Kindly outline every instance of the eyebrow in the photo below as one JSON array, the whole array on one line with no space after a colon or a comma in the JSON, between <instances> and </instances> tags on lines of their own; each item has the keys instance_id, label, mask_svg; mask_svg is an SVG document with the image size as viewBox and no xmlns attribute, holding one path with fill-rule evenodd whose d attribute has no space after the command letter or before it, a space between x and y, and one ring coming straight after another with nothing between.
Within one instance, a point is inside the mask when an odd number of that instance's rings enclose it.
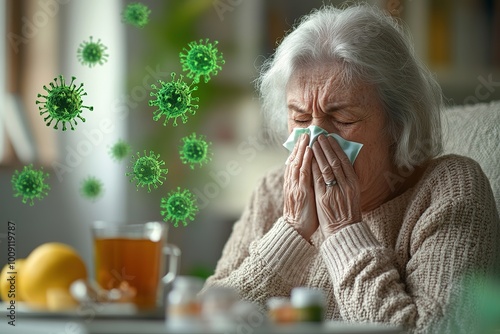
<instances>
[{"instance_id":1,"label":"eyebrow","mask_svg":"<svg viewBox=\"0 0 500 334\"><path fill-rule=\"evenodd\" d=\"M335 112L350 106L351 105L347 102L340 102L336 103L328 104L325 109L326 109L326 112L329 113Z\"/></svg>"},{"instance_id":2,"label":"eyebrow","mask_svg":"<svg viewBox=\"0 0 500 334\"><path fill-rule=\"evenodd\" d=\"M349 107L349 103L345 102L346 103L334 103L327 105L325 109L327 114L328 113L333 113L342 109ZM297 105L292 102L288 104L288 109L301 113L307 113L307 111L303 108L302 107Z\"/></svg>"},{"instance_id":3,"label":"eyebrow","mask_svg":"<svg viewBox=\"0 0 500 334\"><path fill-rule=\"evenodd\" d=\"M294 111L301 113L307 113L307 111L301 107L292 103L290 104L288 104L288 109Z\"/></svg>"}]
</instances>

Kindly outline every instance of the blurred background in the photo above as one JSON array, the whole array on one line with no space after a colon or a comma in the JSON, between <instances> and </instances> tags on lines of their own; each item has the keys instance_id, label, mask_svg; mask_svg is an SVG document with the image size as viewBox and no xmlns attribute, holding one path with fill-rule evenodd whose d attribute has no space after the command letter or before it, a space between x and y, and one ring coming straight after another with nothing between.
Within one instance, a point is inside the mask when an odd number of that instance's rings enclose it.
<instances>
[{"instance_id":1,"label":"blurred background","mask_svg":"<svg viewBox=\"0 0 500 334\"><path fill-rule=\"evenodd\" d=\"M25 258L37 245L53 241L64 242L76 248L92 270L91 225L95 220L132 221L162 220L159 200L178 187L190 189L197 198L200 209L194 221L185 226L174 227L169 222L169 241L178 245L182 250L181 273L206 276L212 273L233 224L239 217L258 179L271 167L283 164L286 154L284 148L267 146L263 126L273 126L262 121L254 83L263 60L271 55L278 42L299 17L324 4L340 5L343 1L297 0L142 0L151 10L150 21L143 29L122 23L121 13L130 0L0 0L0 35L4 37L0 47L0 266L7 262L6 234L8 221L15 221L17 258ZM411 32L417 53L435 73L442 86L449 105L487 102L500 97L500 2L492 0L371 0L407 25ZM191 42L207 38L217 42L226 62L221 72L207 83L198 83L199 108L195 115L188 115L188 123L174 127L171 120L165 127L161 118L157 123L151 118L155 107L148 106L152 84L160 80L169 81L171 72L183 74L178 54ZM93 111L84 110L85 123L79 122L74 131L62 131L46 125L35 102L39 93L46 94L42 87L61 74L69 81L75 75L77 85L84 82L84 105L95 107ZM153 151L161 156L169 170L166 181L157 189L137 188L126 174L130 159L120 162L110 159L110 147L120 139L127 141L134 152ZM51 188L47 197L31 206L15 196L10 181L14 172L31 163L49 173L48 183ZM213 158L208 165L193 170L180 162L178 151L182 137L194 132L205 135L212 144ZM77 48L91 36L107 46L108 62L89 68L77 60ZM104 185L104 194L94 202L84 198L79 191L82 183L89 175L100 179Z\"/></svg>"}]
</instances>

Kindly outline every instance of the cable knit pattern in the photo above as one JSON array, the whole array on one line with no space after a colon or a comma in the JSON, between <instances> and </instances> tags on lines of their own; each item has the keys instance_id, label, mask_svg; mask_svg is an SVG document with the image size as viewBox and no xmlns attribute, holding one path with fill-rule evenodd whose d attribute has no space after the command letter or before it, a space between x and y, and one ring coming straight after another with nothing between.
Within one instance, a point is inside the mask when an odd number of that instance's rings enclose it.
<instances>
[{"instance_id":1,"label":"cable knit pattern","mask_svg":"<svg viewBox=\"0 0 500 334\"><path fill-rule=\"evenodd\" d=\"M312 238L312 244L304 239L281 218L282 209L283 168L269 173L259 184L241 218L235 225L214 273L207 281L205 288L221 285L235 288L242 298L256 302L263 308L268 298L275 296L289 296L292 288L300 285L324 289L328 302L326 313L327 319L357 322L378 322L403 326L411 332L432 332L438 325L441 332L468 331L469 319L450 305L452 300L464 293L460 280L474 273L486 274L499 260L500 223L490 185L479 165L471 159L449 154L433 160L414 187L363 216L362 222L344 228L326 240L318 229Z\"/></svg>"}]
</instances>

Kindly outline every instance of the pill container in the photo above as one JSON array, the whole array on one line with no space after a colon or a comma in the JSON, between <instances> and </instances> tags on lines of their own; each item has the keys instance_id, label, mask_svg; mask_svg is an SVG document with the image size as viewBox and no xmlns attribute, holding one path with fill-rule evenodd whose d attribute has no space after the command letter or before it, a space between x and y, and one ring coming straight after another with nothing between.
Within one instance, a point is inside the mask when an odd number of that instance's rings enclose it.
<instances>
[{"instance_id":1,"label":"pill container","mask_svg":"<svg viewBox=\"0 0 500 334\"><path fill-rule=\"evenodd\" d=\"M297 321L296 312L291 303L290 298L284 297L272 297L267 300L268 312L268 317L271 323L278 324L284 324L293 323Z\"/></svg>"},{"instance_id":2,"label":"pill container","mask_svg":"<svg viewBox=\"0 0 500 334\"><path fill-rule=\"evenodd\" d=\"M304 287L298 287L291 290L291 304L295 310L296 322L314 322L318 323L323 321L323 317L325 305L325 299L324 292L320 289Z\"/></svg>"},{"instance_id":3,"label":"pill container","mask_svg":"<svg viewBox=\"0 0 500 334\"><path fill-rule=\"evenodd\" d=\"M198 297L198 294L202 287L204 282L201 278L189 276L179 276L174 280L172 289L167 296L166 327L178 330L185 329L192 329L201 326L201 303Z\"/></svg>"}]
</instances>

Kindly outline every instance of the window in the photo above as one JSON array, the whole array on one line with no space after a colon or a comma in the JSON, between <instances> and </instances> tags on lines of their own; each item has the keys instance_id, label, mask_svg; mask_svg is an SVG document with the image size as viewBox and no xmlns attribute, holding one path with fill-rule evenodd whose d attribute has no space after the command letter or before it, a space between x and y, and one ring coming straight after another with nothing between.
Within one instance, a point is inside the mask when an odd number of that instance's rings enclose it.
<instances>
[{"instance_id":1,"label":"window","mask_svg":"<svg viewBox=\"0 0 500 334\"><path fill-rule=\"evenodd\" d=\"M2 35L7 37L0 47L0 65L6 71L0 71L6 74L0 79L0 99L4 101L0 111L0 165L15 165L20 163L24 164L34 162L45 165L57 157L57 138L55 132L49 132L45 130L46 126L35 102L39 93L44 93L42 86L48 84L47 78L50 73L56 72L58 61L58 28L58 18L50 12L54 8L44 8L34 1L24 0L7 0L0 3L0 16L5 24L0 30L6 29Z\"/></svg>"}]
</instances>

